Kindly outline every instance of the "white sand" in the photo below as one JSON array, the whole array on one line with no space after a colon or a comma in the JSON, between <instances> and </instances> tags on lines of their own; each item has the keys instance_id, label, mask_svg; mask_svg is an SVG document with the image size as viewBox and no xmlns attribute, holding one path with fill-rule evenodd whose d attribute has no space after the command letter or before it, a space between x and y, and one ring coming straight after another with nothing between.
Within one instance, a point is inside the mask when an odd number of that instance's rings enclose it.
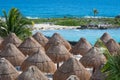
<instances>
[{"instance_id":1,"label":"white sand","mask_svg":"<svg viewBox=\"0 0 120 80\"><path fill-rule=\"evenodd\" d=\"M59 29L76 29L77 27L81 27L79 26L63 26L51 24L47 23L49 24L44 23L46 24L34 24L33 29L34 30L46 30Z\"/></svg>"}]
</instances>

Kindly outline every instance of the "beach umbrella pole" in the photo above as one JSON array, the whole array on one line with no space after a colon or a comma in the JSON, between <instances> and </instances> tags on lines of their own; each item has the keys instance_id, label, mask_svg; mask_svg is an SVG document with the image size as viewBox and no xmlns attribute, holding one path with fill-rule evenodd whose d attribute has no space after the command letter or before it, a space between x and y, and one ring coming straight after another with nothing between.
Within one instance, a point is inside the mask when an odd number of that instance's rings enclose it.
<instances>
[{"instance_id":1,"label":"beach umbrella pole","mask_svg":"<svg viewBox=\"0 0 120 80\"><path fill-rule=\"evenodd\" d=\"M57 70L59 67L59 61L57 64Z\"/></svg>"}]
</instances>

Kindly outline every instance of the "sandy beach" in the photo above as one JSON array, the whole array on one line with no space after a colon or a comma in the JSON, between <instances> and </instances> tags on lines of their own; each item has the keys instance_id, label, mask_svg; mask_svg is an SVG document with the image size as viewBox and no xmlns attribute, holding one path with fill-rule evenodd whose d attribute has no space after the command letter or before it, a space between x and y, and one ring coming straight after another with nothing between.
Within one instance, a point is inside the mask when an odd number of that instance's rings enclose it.
<instances>
[{"instance_id":1,"label":"sandy beach","mask_svg":"<svg viewBox=\"0 0 120 80\"><path fill-rule=\"evenodd\" d=\"M34 30L47 30L60 29L75 29L81 26L64 26L56 25L48 23L43 23L41 24L34 24L33 29Z\"/></svg>"}]
</instances>

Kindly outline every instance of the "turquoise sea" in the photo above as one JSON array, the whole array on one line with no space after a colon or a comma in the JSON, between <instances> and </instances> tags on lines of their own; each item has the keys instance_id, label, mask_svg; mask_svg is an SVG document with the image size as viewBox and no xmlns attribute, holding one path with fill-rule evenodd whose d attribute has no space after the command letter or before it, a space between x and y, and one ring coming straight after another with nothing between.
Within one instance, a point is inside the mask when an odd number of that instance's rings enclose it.
<instances>
[{"instance_id":1,"label":"turquoise sea","mask_svg":"<svg viewBox=\"0 0 120 80\"><path fill-rule=\"evenodd\" d=\"M2 10L4 9L8 11L10 8L15 7L19 9L20 9L20 10L23 14L23 15L31 18L35 17L34 18L42 17L46 18L55 17L62 17L66 16L73 17L86 17L93 16L93 9L96 8L99 12L100 13L96 16L105 17L115 17L115 16L120 14L120 0L0 0L0 16L2 16Z\"/></svg>"},{"instance_id":2,"label":"turquoise sea","mask_svg":"<svg viewBox=\"0 0 120 80\"><path fill-rule=\"evenodd\" d=\"M31 18L48 18L55 17L53 18L60 17L65 17L63 16L70 17L88 17L93 16L93 10L95 7L98 11L100 13L96 16L99 17L115 17L115 16L120 14L120 0L0 0L0 16L3 16L2 11L4 8L7 12L8 11L13 7L14 7L18 8L21 11L24 16ZM117 42L120 42L120 29L116 29L98 30L87 30L89 29L83 30L79 30L73 29L75 30L52 30L40 31L47 36L51 36L54 32L58 32L59 33L66 39L70 41L77 41L81 38L79 37L84 37L90 42L93 44L104 32L108 32Z\"/></svg>"},{"instance_id":3,"label":"turquoise sea","mask_svg":"<svg viewBox=\"0 0 120 80\"><path fill-rule=\"evenodd\" d=\"M87 39L93 46L94 44L96 41L96 40L100 38L103 34L104 33L106 32L111 35L112 39L113 37L115 41L120 42L120 28L116 29L107 29L103 30L95 29L97 30L93 29L83 29L85 30L72 29L58 30L41 30L38 32L42 32L45 36L51 37L55 32L59 33L62 37L69 41L77 41L75 42L79 41L80 38L83 37ZM33 34L37 32L37 31L33 31Z\"/></svg>"}]
</instances>

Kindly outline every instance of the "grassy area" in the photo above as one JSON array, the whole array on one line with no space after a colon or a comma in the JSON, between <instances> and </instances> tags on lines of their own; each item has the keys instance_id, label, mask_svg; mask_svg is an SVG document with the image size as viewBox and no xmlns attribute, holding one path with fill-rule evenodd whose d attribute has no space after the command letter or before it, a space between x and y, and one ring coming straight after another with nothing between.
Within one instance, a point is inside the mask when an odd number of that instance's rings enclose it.
<instances>
[{"instance_id":1,"label":"grassy area","mask_svg":"<svg viewBox=\"0 0 120 80\"><path fill-rule=\"evenodd\" d=\"M36 23L50 23L58 25L69 26L79 26L83 25L96 24L110 24L115 27L116 27L120 26L120 18L42 18L38 19L30 19Z\"/></svg>"}]
</instances>

